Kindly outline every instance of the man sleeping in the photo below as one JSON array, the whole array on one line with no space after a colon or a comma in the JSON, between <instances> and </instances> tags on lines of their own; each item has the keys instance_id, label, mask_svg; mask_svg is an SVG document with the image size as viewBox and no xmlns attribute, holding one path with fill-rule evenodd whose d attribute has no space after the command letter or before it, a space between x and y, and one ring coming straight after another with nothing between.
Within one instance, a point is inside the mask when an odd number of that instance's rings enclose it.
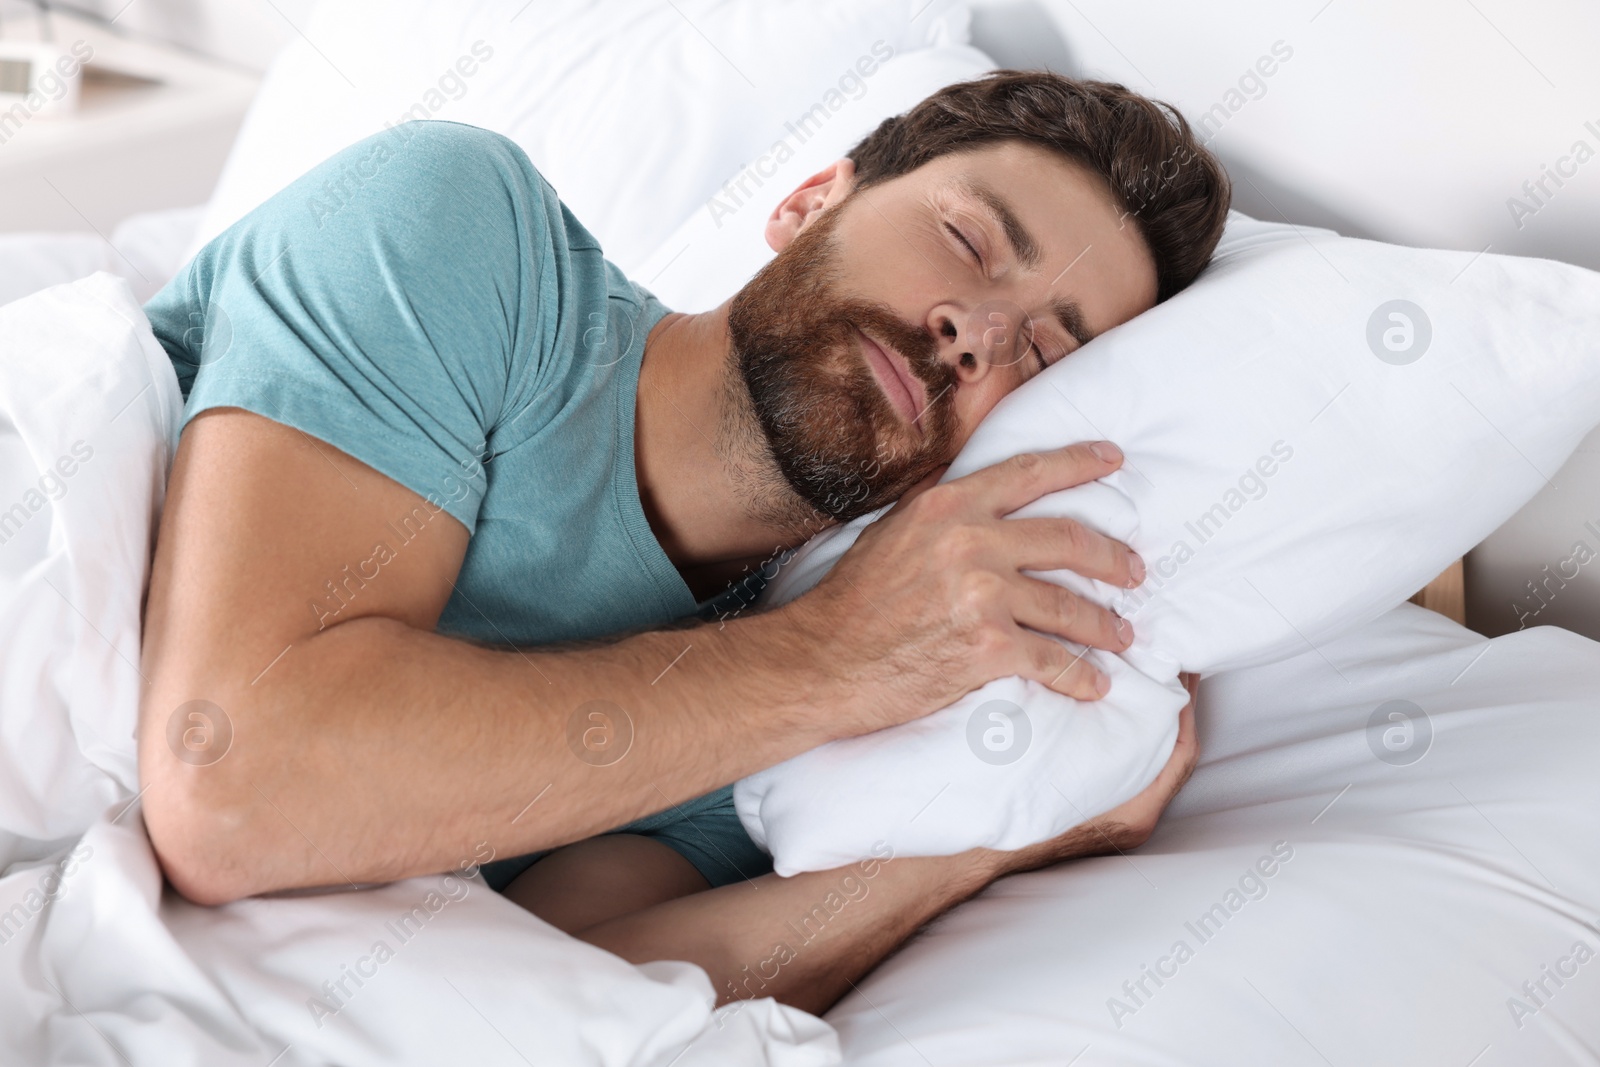
<instances>
[{"instance_id":1,"label":"man sleeping","mask_svg":"<svg viewBox=\"0 0 1600 1067\"><path fill-rule=\"evenodd\" d=\"M188 399L153 566L145 624L140 759L146 825L173 887L201 904L302 887L347 887L481 865L490 884L557 927L631 960L686 959L704 966L723 1000L762 995L821 1012L922 924L1007 873L1141 843L1195 761L1191 705L1169 766L1143 795L1101 819L1023 852L894 859L780 879L734 815L730 783L821 744L925 716L994 678L1017 673L1084 701L1106 693L1107 678L1044 633L1118 652L1132 640L1129 623L1023 571L1064 568L1131 588L1145 571L1132 550L1068 520L1002 518L1041 495L1111 473L1122 459L1110 442L1088 442L933 484L998 399L1049 364L1188 285L1211 257L1229 204L1227 177L1178 115L1119 86L1009 70L939 91L782 199L766 225L776 259L724 306L700 315L674 314L610 263L517 146L496 134L444 122L407 123L337 154L213 241L145 308ZM771 612L741 612L755 571L820 530L898 499L813 592ZM208 700L234 731L225 759L195 760L167 745L169 719L190 701ZM796 945L792 925L841 892L851 901Z\"/></svg>"}]
</instances>

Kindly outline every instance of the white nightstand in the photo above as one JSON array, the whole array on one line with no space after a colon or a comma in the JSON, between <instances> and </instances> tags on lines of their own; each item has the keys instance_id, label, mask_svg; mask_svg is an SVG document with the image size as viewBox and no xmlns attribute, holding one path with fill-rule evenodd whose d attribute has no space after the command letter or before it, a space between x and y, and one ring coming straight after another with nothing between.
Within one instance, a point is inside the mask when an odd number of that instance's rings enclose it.
<instances>
[{"instance_id":1,"label":"white nightstand","mask_svg":"<svg viewBox=\"0 0 1600 1067\"><path fill-rule=\"evenodd\" d=\"M129 40L97 23L67 15L54 15L55 39L66 47L83 40L92 48L78 111L69 117L27 121L0 145L0 231L96 231L107 236L120 221L138 212L199 204L209 198L260 77L166 47ZM135 77L103 77L108 71Z\"/></svg>"}]
</instances>

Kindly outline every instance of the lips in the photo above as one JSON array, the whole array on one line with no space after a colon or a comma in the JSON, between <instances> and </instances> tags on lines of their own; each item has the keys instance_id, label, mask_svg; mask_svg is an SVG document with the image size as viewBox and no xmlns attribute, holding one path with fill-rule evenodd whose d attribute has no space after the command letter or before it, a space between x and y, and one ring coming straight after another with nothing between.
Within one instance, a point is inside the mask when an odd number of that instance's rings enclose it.
<instances>
[{"instance_id":1,"label":"lips","mask_svg":"<svg viewBox=\"0 0 1600 1067\"><path fill-rule=\"evenodd\" d=\"M857 330L861 338L864 356L886 396L906 421L921 431L921 416L926 404L926 388L912 372L905 358L892 350L880 345L864 332Z\"/></svg>"}]
</instances>

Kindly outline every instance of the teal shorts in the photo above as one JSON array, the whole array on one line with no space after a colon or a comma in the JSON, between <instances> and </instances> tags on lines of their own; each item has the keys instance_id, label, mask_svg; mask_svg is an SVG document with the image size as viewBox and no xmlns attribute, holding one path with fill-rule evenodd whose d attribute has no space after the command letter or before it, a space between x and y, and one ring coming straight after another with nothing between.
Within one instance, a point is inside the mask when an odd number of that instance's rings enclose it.
<instances>
[{"instance_id":1,"label":"teal shorts","mask_svg":"<svg viewBox=\"0 0 1600 1067\"><path fill-rule=\"evenodd\" d=\"M751 840L735 812L731 784L719 790L643 818L607 833L627 833L653 838L681 853L714 888L772 872L771 857ZM546 850L487 863L480 868L487 883L499 893L517 877L550 851Z\"/></svg>"}]
</instances>

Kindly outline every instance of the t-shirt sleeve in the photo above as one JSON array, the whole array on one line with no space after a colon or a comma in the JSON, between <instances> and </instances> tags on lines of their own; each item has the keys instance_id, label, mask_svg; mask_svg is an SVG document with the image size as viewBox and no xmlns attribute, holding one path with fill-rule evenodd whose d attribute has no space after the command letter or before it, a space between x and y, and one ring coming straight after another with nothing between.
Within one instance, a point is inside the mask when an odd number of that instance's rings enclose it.
<instances>
[{"instance_id":1,"label":"t-shirt sleeve","mask_svg":"<svg viewBox=\"0 0 1600 1067\"><path fill-rule=\"evenodd\" d=\"M213 241L146 307L157 335L169 352L188 396L184 420L216 407L242 407L331 444L444 508L473 532L487 479L484 467L498 426L515 416L520 438L538 429L525 408L537 388L553 329L542 307L559 307L559 281L567 254L560 203L518 146L497 134L451 123L408 123L347 148L295 182Z\"/></svg>"}]
</instances>

